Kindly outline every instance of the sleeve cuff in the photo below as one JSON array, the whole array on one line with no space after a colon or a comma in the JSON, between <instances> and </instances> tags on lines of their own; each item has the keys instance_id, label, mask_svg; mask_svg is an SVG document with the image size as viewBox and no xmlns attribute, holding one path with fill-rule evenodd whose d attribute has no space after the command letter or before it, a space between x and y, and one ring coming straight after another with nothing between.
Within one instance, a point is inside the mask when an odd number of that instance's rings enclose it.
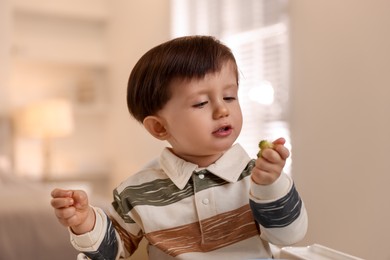
<instances>
[{"instance_id":1,"label":"sleeve cuff","mask_svg":"<svg viewBox=\"0 0 390 260\"><path fill-rule=\"evenodd\" d=\"M70 235L70 239L73 246L76 250L83 252L97 251L105 235L106 230L108 221L106 215L102 209L96 207L92 207L95 213L96 218L95 223L93 230L84 234L77 235L72 232L70 228L68 228Z\"/></svg>"},{"instance_id":2,"label":"sleeve cuff","mask_svg":"<svg viewBox=\"0 0 390 260\"><path fill-rule=\"evenodd\" d=\"M293 184L292 179L286 174L282 173L278 179L273 183L269 185L259 185L251 181L251 188L250 193L252 201L264 203L276 200L283 197L284 196L288 193L291 188Z\"/></svg>"}]
</instances>

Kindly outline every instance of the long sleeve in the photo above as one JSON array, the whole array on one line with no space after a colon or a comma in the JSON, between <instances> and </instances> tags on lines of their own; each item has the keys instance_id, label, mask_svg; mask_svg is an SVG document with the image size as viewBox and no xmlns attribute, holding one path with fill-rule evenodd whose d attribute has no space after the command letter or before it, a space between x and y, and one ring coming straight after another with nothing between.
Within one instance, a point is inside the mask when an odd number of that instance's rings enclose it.
<instances>
[{"instance_id":1,"label":"long sleeve","mask_svg":"<svg viewBox=\"0 0 390 260\"><path fill-rule=\"evenodd\" d=\"M308 222L306 209L296 189L292 180L289 176L282 174L273 184L265 186L259 185L252 182L251 186L250 205L255 219L260 226L262 238L276 245L290 245L299 242L306 234Z\"/></svg>"},{"instance_id":2,"label":"long sleeve","mask_svg":"<svg viewBox=\"0 0 390 260\"><path fill-rule=\"evenodd\" d=\"M76 235L69 230L71 237L71 242L75 249L83 253L91 259L98 260L102 259L106 260L111 259L119 259L119 255L121 255L122 247L120 241L120 237L113 226L113 222L109 218L102 209L94 207L94 210L96 218L95 225L93 230L87 233L80 235Z\"/></svg>"}]
</instances>

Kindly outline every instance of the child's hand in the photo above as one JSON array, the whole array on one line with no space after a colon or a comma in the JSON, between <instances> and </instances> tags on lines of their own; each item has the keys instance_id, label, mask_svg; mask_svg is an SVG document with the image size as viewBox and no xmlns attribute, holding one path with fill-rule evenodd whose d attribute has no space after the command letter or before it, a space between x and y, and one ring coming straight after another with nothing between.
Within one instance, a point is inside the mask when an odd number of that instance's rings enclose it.
<instances>
[{"instance_id":1,"label":"child's hand","mask_svg":"<svg viewBox=\"0 0 390 260\"><path fill-rule=\"evenodd\" d=\"M285 165L286 160L290 154L289 150L284 146L285 142L285 138L279 138L272 143L274 147L270 148L266 148L261 151L261 156L259 156L255 163L255 167L252 170L252 179L256 184L263 185L268 185L273 183L277 179L278 179L281 174L282 170Z\"/></svg>"},{"instance_id":2,"label":"child's hand","mask_svg":"<svg viewBox=\"0 0 390 260\"><path fill-rule=\"evenodd\" d=\"M67 227L70 227L75 234L83 234L92 230L94 226L95 222L95 214L92 208L88 202L88 198L87 194L83 191L79 190L70 190L54 189L51 193L52 198L51 203L52 207L55 209L55 214L61 224Z\"/></svg>"}]
</instances>

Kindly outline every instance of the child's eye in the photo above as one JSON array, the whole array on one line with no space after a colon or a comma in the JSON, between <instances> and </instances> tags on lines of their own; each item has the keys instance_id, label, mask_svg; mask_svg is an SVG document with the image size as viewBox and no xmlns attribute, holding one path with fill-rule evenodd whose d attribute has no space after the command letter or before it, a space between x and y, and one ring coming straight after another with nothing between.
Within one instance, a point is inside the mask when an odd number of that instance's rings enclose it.
<instances>
[{"instance_id":1,"label":"child's eye","mask_svg":"<svg viewBox=\"0 0 390 260\"><path fill-rule=\"evenodd\" d=\"M232 101L236 100L236 97L224 97L223 99L226 101Z\"/></svg>"},{"instance_id":2,"label":"child's eye","mask_svg":"<svg viewBox=\"0 0 390 260\"><path fill-rule=\"evenodd\" d=\"M209 101L203 101L205 102L201 102L193 105L194 108L201 108L205 106L208 102Z\"/></svg>"}]
</instances>

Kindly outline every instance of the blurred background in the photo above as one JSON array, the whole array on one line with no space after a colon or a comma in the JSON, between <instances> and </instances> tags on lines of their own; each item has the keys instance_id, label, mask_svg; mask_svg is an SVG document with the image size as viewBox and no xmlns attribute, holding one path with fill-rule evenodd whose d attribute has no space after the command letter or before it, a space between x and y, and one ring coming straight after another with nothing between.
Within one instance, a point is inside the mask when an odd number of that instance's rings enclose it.
<instances>
[{"instance_id":1,"label":"blurred background","mask_svg":"<svg viewBox=\"0 0 390 260\"><path fill-rule=\"evenodd\" d=\"M0 0L0 197L5 198L0 211L0 221L15 229L14 216L26 215L37 209L27 198L36 196L32 192L40 189L43 199L34 203L48 205L52 187L84 188L95 198L97 204L109 203L112 189L128 176L158 155L167 144L153 139L128 113L125 99L128 76L135 63L149 49L174 37L192 34L208 34L216 36L233 49L240 69L240 98L245 118L243 131L239 140L253 157L257 153L257 141L284 136L293 154L284 170L292 175L309 212L309 232L299 246L317 243L366 259L389 259L390 223L389 184L390 106L390 15L390 2L385 0L366 1L362 0L289 0L158 0L110 1L106 0L62 1L32 0ZM17 236L17 230L2 231L0 243L8 247L0 251L0 257L21 256L14 251L10 236ZM68 243L67 231L55 223L60 231L40 231ZM62 245L54 245L53 239L42 239L43 248L67 251ZM38 243L36 227L28 238ZM50 221L55 220L50 209L36 219L50 215ZM133 259L145 257L143 251ZM29 195L22 196L22 191L29 190ZM26 237L26 229L19 235Z\"/></svg>"}]
</instances>

